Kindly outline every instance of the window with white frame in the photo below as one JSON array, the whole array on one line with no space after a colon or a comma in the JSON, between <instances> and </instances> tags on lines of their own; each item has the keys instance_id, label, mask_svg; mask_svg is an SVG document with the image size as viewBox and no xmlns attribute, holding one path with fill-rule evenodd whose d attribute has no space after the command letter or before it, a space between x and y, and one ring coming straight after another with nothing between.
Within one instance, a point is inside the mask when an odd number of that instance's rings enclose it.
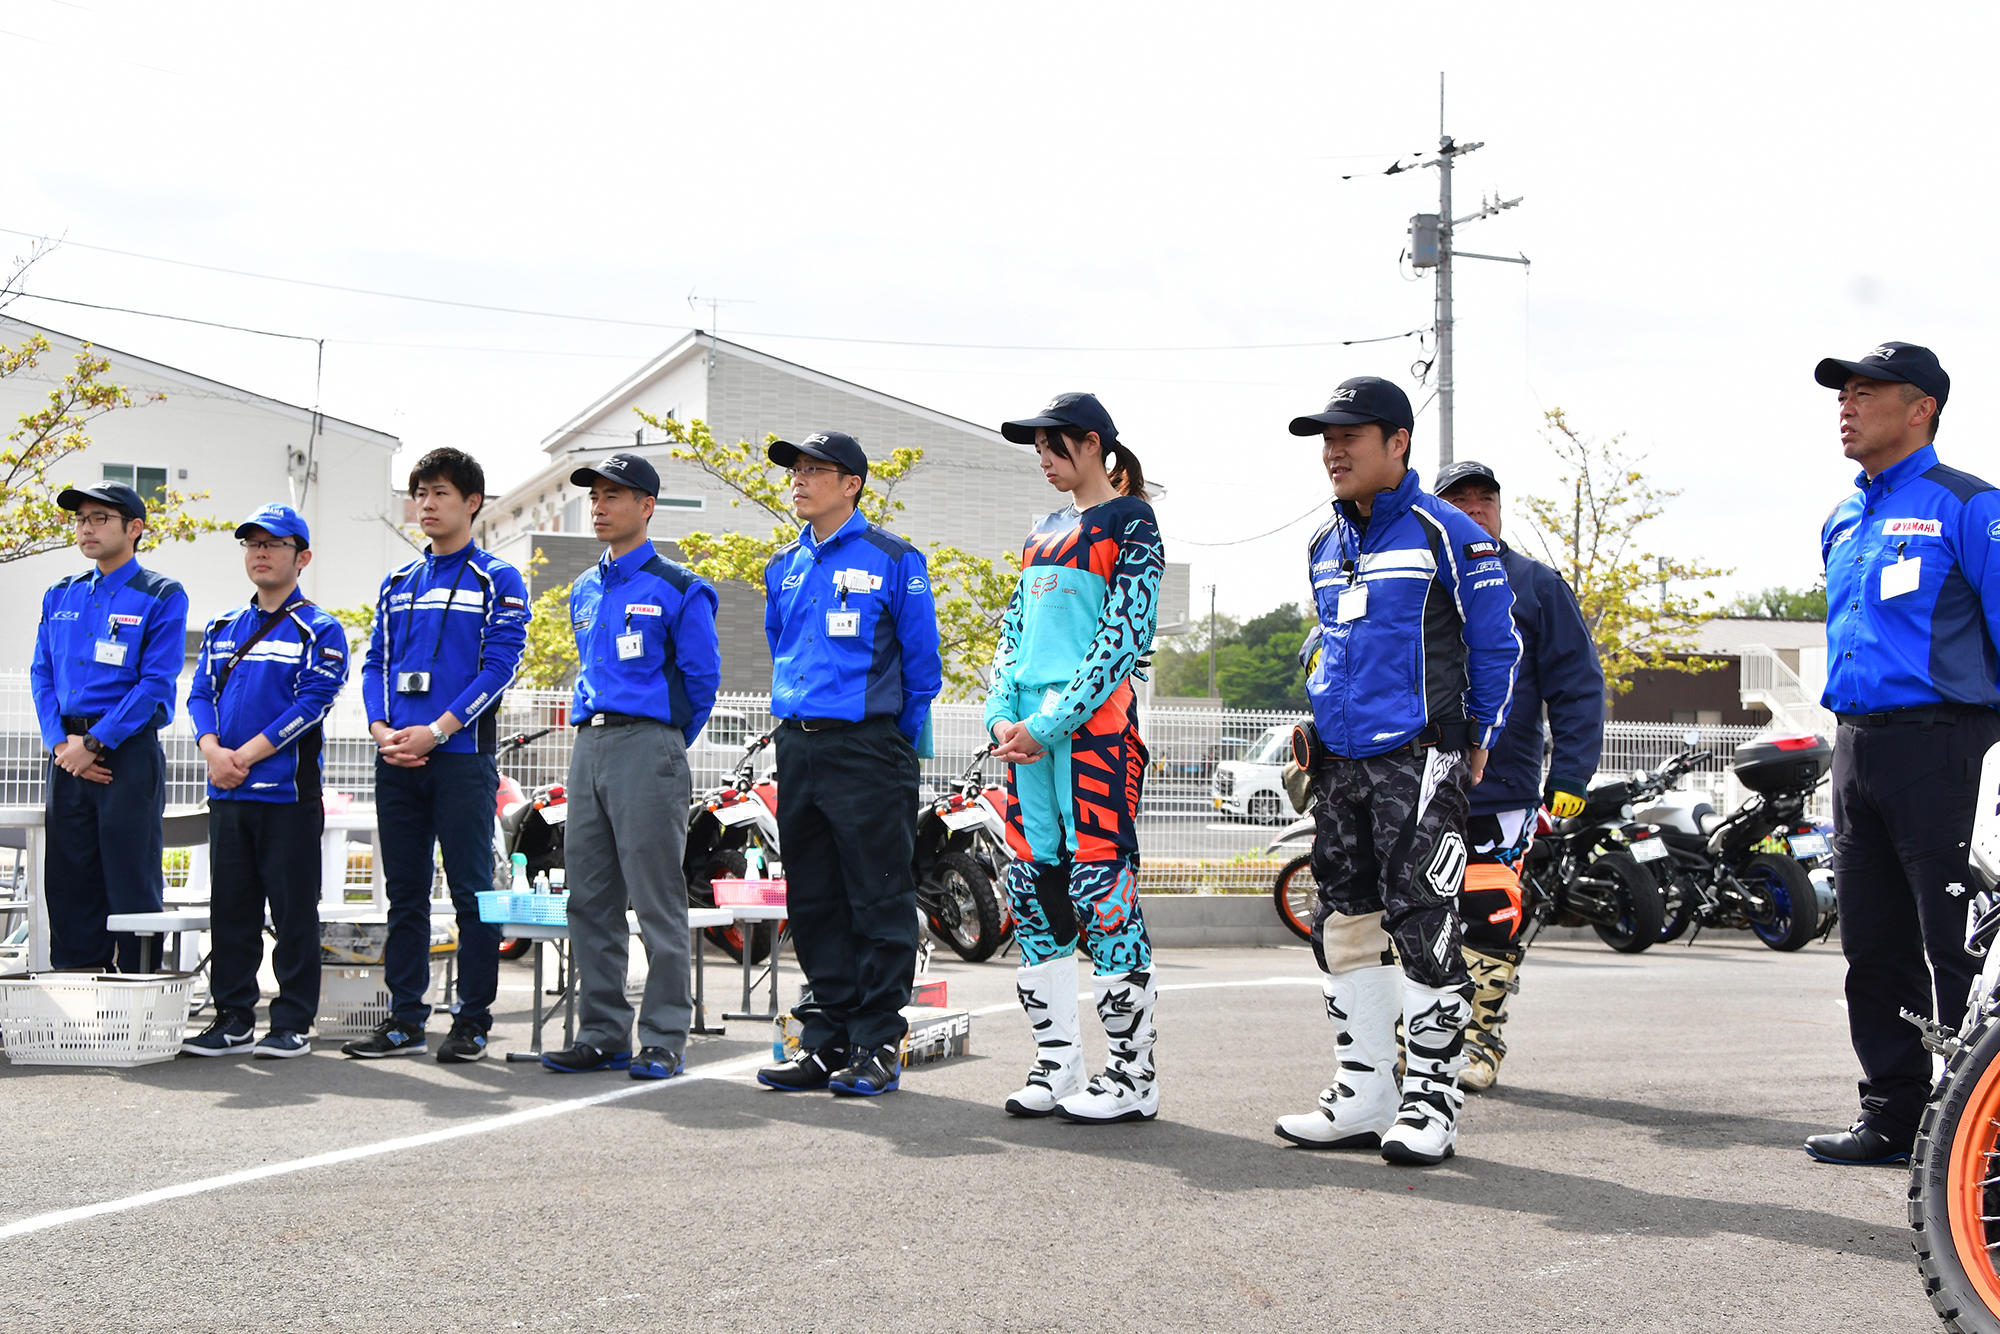
<instances>
[{"instance_id":1,"label":"window with white frame","mask_svg":"<svg viewBox=\"0 0 2000 1334\"><path fill-rule=\"evenodd\" d=\"M105 463L102 468L103 482L117 483L132 487L146 502L155 503L163 498L168 471L163 467L151 467L138 465Z\"/></svg>"}]
</instances>

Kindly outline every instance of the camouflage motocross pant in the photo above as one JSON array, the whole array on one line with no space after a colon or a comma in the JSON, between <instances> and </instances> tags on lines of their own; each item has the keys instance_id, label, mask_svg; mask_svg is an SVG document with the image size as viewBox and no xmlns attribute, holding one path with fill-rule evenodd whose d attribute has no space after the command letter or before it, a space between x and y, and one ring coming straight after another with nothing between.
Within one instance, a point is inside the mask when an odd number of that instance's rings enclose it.
<instances>
[{"instance_id":1,"label":"camouflage motocross pant","mask_svg":"<svg viewBox=\"0 0 2000 1334\"><path fill-rule=\"evenodd\" d=\"M1322 970L1326 968L1322 934L1329 914L1353 916L1380 911L1406 976L1426 986L1448 988L1469 983L1460 947L1462 929L1456 905L1467 863L1465 836L1470 778L1465 756L1459 752L1403 749L1391 754L1363 759L1328 757L1313 774L1315 832L1311 866L1319 890L1312 945Z\"/></svg>"}]
</instances>

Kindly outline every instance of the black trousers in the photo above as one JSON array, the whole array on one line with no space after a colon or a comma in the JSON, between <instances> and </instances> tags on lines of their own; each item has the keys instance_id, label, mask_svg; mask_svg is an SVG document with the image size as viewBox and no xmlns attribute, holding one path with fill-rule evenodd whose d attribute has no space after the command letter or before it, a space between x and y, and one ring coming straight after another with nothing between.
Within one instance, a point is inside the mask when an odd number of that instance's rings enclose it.
<instances>
[{"instance_id":1,"label":"black trousers","mask_svg":"<svg viewBox=\"0 0 2000 1334\"><path fill-rule=\"evenodd\" d=\"M50 932L51 967L60 970L101 970L114 966L124 972L138 968L138 939L130 933L110 934L105 923L108 913L160 912L163 900L163 817L165 805L165 766L157 731L143 727L103 758L114 776L108 785L75 777L50 762L46 789L44 882Z\"/></svg>"},{"instance_id":2,"label":"black trousers","mask_svg":"<svg viewBox=\"0 0 2000 1334\"><path fill-rule=\"evenodd\" d=\"M262 930L267 902L275 938L272 960L280 994L270 1004L270 1026L273 1031L309 1032L318 1008L321 978L318 906L320 890L320 840L324 823L322 803L317 795L306 801L282 803L226 799L210 801L212 983L216 1009L253 1021L259 994L257 975L263 954Z\"/></svg>"},{"instance_id":3,"label":"black trousers","mask_svg":"<svg viewBox=\"0 0 2000 1334\"><path fill-rule=\"evenodd\" d=\"M919 935L912 861L920 770L915 751L889 718L811 733L785 725L777 735L778 821L793 943L812 995L798 1010L805 1049L882 1046L899 1041L908 1026L900 1011L909 1001Z\"/></svg>"},{"instance_id":4,"label":"black trousers","mask_svg":"<svg viewBox=\"0 0 2000 1334\"><path fill-rule=\"evenodd\" d=\"M2000 737L2000 715L1978 710L1927 723L1893 723L1880 727L1839 726L1833 768L1834 869L1844 956L1849 964L1845 989L1852 1042L1861 1066L1861 1119L1894 1139L1906 1141L1915 1134L1928 1093L1932 1065L1915 1028L1898 1016L1906 1008L1955 1028L1962 1019L1976 962L1964 951L1968 880L1967 849L1983 755Z\"/></svg>"}]
</instances>

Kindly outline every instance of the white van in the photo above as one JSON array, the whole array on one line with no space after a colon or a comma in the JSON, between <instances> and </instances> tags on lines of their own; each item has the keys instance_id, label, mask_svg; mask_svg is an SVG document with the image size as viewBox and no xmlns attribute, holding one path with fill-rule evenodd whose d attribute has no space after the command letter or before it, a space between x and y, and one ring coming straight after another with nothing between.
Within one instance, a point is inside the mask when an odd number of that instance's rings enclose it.
<instances>
[{"instance_id":1,"label":"white van","mask_svg":"<svg viewBox=\"0 0 2000 1334\"><path fill-rule=\"evenodd\" d=\"M1212 781L1212 801L1215 811L1246 817L1260 824L1284 824L1294 815L1282 782L1282 769L1290 758L1290 740L1293 724L1285 723L1271 726L1247 745L1239 758L1218 763Z\"/></svg>"}]
</instances>

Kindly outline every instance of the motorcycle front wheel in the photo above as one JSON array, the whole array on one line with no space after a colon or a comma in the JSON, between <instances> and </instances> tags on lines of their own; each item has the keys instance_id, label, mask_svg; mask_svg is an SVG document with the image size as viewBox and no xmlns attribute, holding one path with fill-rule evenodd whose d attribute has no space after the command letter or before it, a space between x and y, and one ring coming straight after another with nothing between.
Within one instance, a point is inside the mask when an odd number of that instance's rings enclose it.
<instances>
[{"instance_id":1,"label":"motorcycle front wheel","mask_svg":"<svg viewBox=\"0 0 2000 1334\"><path fill-rule=\"evenodd\" d=\"M1281 869L1274 882L1273 897L1276 911L1286 928L1300 939L1310 941L1312 932L1312 920L1319 890L1310 868L1310 855L1295 857Z\"/></svg>"},{"instance_id":2,"label":"motorcycle front wheel","mask_svg":"<svg viewBox=\"0 0 2000 1334\"><path fill-rule=\"evenodd\" d=\"M963 960L978 963L991 957L1003 942L999 894L992 879L973 857L954 851L940 857L932 873L939 904L938 916L929 925Z\"/></svg>"},{"instance_id":3,"label":"motorcycle front wheel","mask_svg":"<svg viewBox=\"0 0 2000 1334\"><path fill-rule=\"evenodd\" d=\"M1624 953L1642 952L1661 939L1663 905L1658 881L1652 873L1624 852L1609 852L1592 863L1585 874L1593 878L1610 882L1619 914L1615 921L1593 921L1593 930L1614 950Z\"/></svg>"},{"instance_id":4,"label":"motorcycle front wheel","mask_svg":"<svg viewBox=\"0 0 2000 1334\"><path fill-rule=\"evenodd\" d=\"M1967 1334L2000 1334L2000 1272L1996 1272L1994 1250L2000 1247L2000 1060L2000 1023L1989 1017L1954 1057L1924 1113L1912 1158L1908 1199L1913 1241L1923 1285L1946 1329Z\"/></svg>"},{"instance_id":5,"label":"motorcycle front wheel","mask_svg":"<svg viewBox=\"0 0 2000 1334\"><path fill-rule=\"evenodd\" d=\"M1789 856L1765 853L1752 858L1742 878L1746 885L1770 903L1768 920L1750 922L1753 933L1773 950L1788 952L1798 950L1811 941L1818 929L1817 894L1805 869Z\"/></svg>"}]
</instances>

